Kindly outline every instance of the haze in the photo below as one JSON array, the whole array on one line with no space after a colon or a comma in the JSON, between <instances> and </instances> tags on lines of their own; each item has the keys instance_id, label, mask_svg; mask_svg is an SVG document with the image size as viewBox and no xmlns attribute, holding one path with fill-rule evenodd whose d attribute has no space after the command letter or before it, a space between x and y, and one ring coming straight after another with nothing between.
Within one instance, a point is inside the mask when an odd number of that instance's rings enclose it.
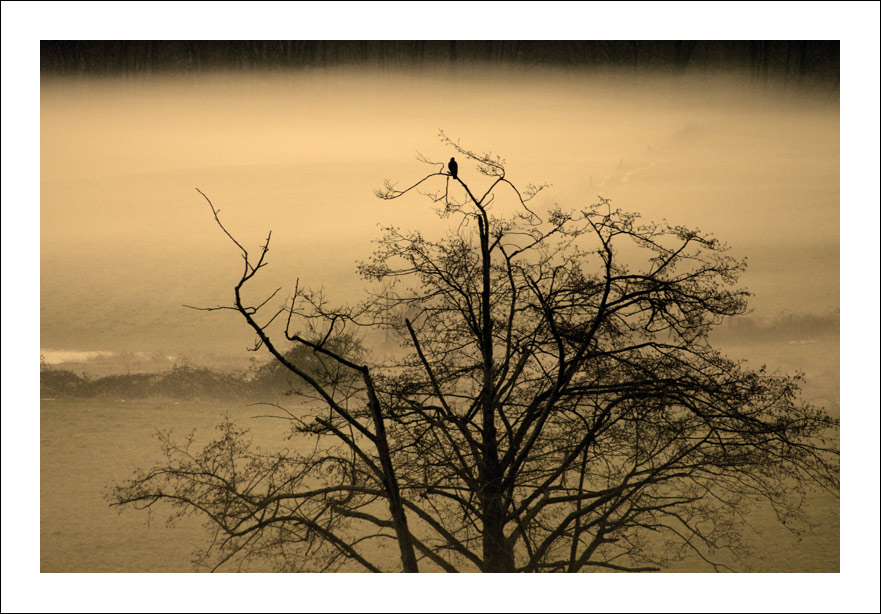
<instances>
[{"instance_id":1,"label":"haze","mask_svg":"<svg viewBox=\"0 0 881 614\"><path fill-rule=\"evenodd\" d=\"M380 223L431 230L441 224L425 199L384 202L371 193L387 178L405 183L429 172L415 157L417 151L441 163L452 155L437 138L438 128L467 148L499 154L507 161L508 176L517 184L549 182L554 186L537 206L581 207L606 196L621 208L640 212L644 218L698 227L730 244L734 256L748 257L749 267L741 282L754 294L751 304L757 316L828 314L839 307L839 111L837 95L785 91L714 77L620 79L520 70L412 76L339 70L280 77L218 77L139 84L44 82L41 99L41 342L42 351L132 351L221 354L243 352L252 340L246 325L232 314L191 311L181 306L231 304L233 286L241 272L241 258L216 225L197 187L212 199L228 228L252 250L274 231L264 289L300 284L324 288L338 302L355 298L360 288L354 261L368 258ZM469 182L482 183L474 168L462 165L460 172Z\"/></svg>"}]
</instances>

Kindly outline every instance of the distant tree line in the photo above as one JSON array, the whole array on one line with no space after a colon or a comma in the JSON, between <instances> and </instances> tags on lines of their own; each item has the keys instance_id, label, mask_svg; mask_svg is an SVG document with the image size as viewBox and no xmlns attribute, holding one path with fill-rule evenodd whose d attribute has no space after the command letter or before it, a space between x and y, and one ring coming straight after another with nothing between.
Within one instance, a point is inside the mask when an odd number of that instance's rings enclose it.
<instances>
[{"instance_id":1,"label":"distant tree line","mask_svg":"<svg viewBox=\"0 0 881 614\"><path fill-rule=\"evenodd\" d=\"M809 83L839 86L839 41L405 41L45 41L41 43L41 74L45 76L145 76L153 74L195 74L222 70L243 71L280 70L344 66L418 70L462 66L479 62L492 65L543 66L592 70L623 70L640 73L664 70L679 73L688 71L719 72L735 70L746 72L756 80L774 80L795 84Z\"/></svg>"},{"instance_id":2,"label":"distant tree line","mask_svg":"<svg viewBox=\"0 0 881 614\"><path fill-rule=\"evenodd\" d=\"M41 357L40 374L40 399L56 399L87 398L132 400L165 398L181 400L231 401L239 400L270 401L289 395L301 393L304 383L276 362L255 364L246 372L229 372L186 364L179 365L162 372L113 374L101 377L94 377L51 366ZM316 379L327 380L338 376L336 365L329 365L313 352L294 347L287 355L307 366L307 372ZM358 342L351 337L342 337L332 343L333 347L359 348Z\"/></svg>"},{"instance_id":3,"label":"distant tree line","mask_svg":"<svg viewBox=\"0 0 881 614\"><path fill-rule=\"evenodd\" d=\"M823 314L786 314L773 318L744 317L730 320L713 331L713 339L720 341L738 341L750 343L796 342L810 340L827 340L839 337L840 315L837 310Z\"/></svg>"},{"instance_id":4,"label":"distant tree line","mask_svg":"<svg viewBox=\"0 0 881 614\"><path fill-rule=\"evenodd\" d=\"M45 399L86 399L90 398L136 400L143 399L166 398L182 400L228 400L250 398L257 395L257 386L240 374L221 373L206 368L183 366L161 373L139 373L117 374L94 378L67 370L43 367L40 373L40 398ZM266 396L268 391L262 387L259 393Z\"/></svg>"}]
</instances>

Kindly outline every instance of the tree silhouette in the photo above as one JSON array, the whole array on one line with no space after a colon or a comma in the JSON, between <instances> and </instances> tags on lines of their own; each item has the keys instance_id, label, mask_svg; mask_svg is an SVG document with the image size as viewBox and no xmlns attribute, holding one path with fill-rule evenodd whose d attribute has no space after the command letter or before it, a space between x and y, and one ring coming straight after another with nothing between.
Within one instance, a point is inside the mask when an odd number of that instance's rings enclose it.
<instances>
[{"instance_id":1,"label":"tree silhouette","mask_svg":"<svg viewBox=\"0 0 881 614\"><path fill-rule=\"evenodd\" d=\"M215 566L263 557L280 570L338 570L353 564L368 570L520 571L655 570L693 552L719 570L744 553L741 533L750 502L768 501L788 527L803 516L803 493L812 486L838 492L837 422L798 399L799 379L752 370L719 354L708 344L708 332L725 318L745 312L747 294L735 287L744 263L730 258L723 243L694 229L641 223L637 215L614 209L608 199L572 212L556 206L540 217L531 202L547 185L518 188L508 178L501 158L468 150L441 134L442 141L483 177L481 190L438 168L402 190L388 182L376 195L386 200L426 195L450 225L441 239L386 227L372 258L359 266L364 278L382 288L358 305L332 308L320 294L296 287L284 306L266 313L271 297L255 303L244 298L245 287L267 264L270 236L254 257L226 229L206 196L217 223L241 252L244 267L230 307L242 316L280 365L303 380L307 393L283 412L298 437L315 439L308 453L264 453L248 445L246 433L229 423L220 426L219 437L200 451L164 438L167 464L141 472L114 490L112 504L148 507L162 501L204 516L217 533L204 558ZM348 339L357 327L384 327L399 336L401 354L381 360ZM517 211L509 217L492 214L506 204ZM303 348L313 355L308 369L304 366ZM394 558L382 548L396 544Z\"/></svg>"}]
</instances>

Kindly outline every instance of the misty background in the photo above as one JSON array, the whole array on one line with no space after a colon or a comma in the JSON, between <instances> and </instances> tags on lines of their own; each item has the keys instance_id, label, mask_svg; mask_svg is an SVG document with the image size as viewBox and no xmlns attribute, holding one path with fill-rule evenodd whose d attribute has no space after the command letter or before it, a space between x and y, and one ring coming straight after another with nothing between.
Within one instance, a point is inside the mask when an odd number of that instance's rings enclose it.
<instances>
[{"instance_id":1,"label":"misty background","mask_svg":"<svg viewBox=\"0 0 881 614\"><path fill-rule=\"evenodd\" d=\"M40 349L46 363L100 373L122 352L129 370L182 362L231 368L248 364L251 333L232 313L204 313L181 307L230 305L241 262L235 248L217 227L197 186L221 209L223 222L246 247L257 248L271 229L274 239L262 290L301 285L323 288L336 302L356 301L362 289L354 263L369 257L381 223L428 230L444 227L427 201L382 202L371 193L384 179L405 182L432 170L414 160L417 152L442 163L450 156L437 137L439 128L463 146L502 155L514 184L549 182L537 208L586 206L601 196L649 221L664 220L712 232L750 263L741 283L753 293L751 316L718 332L730 341L810 342L837 334L839 298L839 119L836 46L828 43L731 44L630 43L365 43L360 67L352 64L354 43L173 43L125 42L71 43L44 41L41 46ZM475 169L464 166L461 174L479 183Z\"/></svg>"}]
</instances>

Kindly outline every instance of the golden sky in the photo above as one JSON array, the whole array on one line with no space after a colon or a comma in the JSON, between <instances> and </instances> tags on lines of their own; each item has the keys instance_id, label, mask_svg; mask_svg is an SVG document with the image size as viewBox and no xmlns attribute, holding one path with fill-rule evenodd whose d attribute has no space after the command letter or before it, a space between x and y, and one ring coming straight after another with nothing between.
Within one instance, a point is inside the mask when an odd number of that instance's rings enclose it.
<instances>
[{"instance_id":1,"label":"golden sky","mask_svg":"<svg viewBox=\"0 0 881 614\"><path fill-rule=\"evenodd\" d=\"M546 69L418 75L339 70L275 77L234 76L124 83L46 81L41 92L41 348L62 350L239 351L250 337L234 318L185 310L181 304L228 305L239 266L238 255L216 226L196 186L214 200L231 232L254 248L273 230L272 266L265 273L266 288L300 283L326 289L332 298L343 302L359 292L354 261L368 257L380 223L439 230L444 227L428 201L416 197L388 203L371 194L386 178L405 183L431 170L415 160L416 151L441 162L452 154L437 137L439 128L468 148L501 154L514 184L552 183L537 207L582 207L604 196L623 209L639 211L646 220L665 220L710 231L751 263L742 283L755 294L752 305L759 315L829 313L838 309L839 115L837 95L762 88L721 76L684 78L581 77ZM460 174L481 185L476 170L464 164Z\"/></svg>"}]
</instances>

